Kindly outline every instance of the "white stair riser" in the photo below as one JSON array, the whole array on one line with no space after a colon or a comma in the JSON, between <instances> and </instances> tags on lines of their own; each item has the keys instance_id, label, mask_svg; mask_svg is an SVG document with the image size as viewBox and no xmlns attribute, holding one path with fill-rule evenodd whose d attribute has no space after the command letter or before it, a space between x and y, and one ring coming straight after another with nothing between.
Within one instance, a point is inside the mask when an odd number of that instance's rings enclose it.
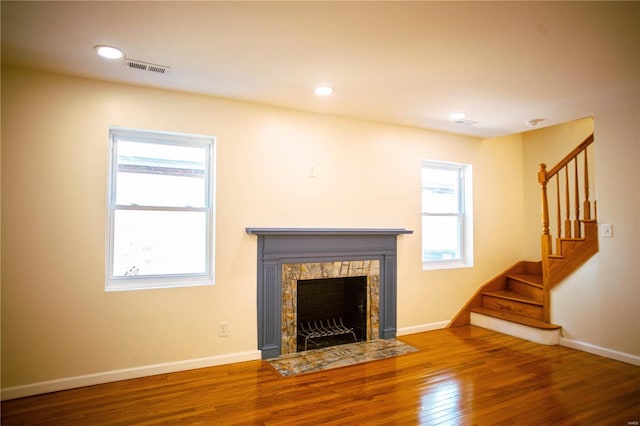
<instances>
[{"instance_id":1,"label":"white stair riser","mask_svg":"<svg viewBox=\"0 0 640 426\"><path fill-rule=\"evenodd\" d=\"M504 320L472 312L471 315L471 324L477 326L537 343L547 345L558 345L560 337L560 329L552 330L544 330L519 324Z\"/></svg>"}]
</instances>

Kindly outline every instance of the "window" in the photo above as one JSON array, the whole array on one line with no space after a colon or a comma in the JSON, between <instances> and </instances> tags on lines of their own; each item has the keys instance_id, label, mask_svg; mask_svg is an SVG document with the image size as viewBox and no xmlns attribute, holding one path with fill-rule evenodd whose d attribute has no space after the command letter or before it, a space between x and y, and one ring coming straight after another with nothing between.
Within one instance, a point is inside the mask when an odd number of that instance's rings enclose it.
<instances>
[{"instance_id":1,"label":"window","mask_svg":"<svg viewBox=\"0 0 640 426\"><path fill-rule=\"evenodd\" d=\"M422 168L422 255L423 269L432 269L473 266L471 169L471 165L434 161L423 161Z\"/></svg>"},{"instance_id":2,"label":"window","mask_svg":"<svg viewBox=\"0 0 640 426\"><path fill-rule=\"evenodd\" d=\"M214 272L214 137L160 133L115 128L110 131L111 148L110 153L108 208L107 290L120 290L213 284Z\"/></svg>"}]
</instances>

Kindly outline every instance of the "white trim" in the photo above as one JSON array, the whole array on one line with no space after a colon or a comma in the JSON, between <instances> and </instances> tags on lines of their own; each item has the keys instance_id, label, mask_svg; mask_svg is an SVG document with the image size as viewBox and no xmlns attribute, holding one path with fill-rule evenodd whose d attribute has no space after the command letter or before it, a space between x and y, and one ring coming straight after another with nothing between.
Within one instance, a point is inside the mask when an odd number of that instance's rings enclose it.
<instances>
[{"instance_id":1,"label":"white trim","mask_svg":"<svg viewBox=\"0 0 640 426\"><path fill-rule=\"evenodd\" d=\"M188 370L261 359L261 351L258 350L186 360L110 371L46 381L4 388L1 389L1 401L40 394L117 381Z\"/></svg>"},{"instance_id":2,"label":"white trim","mask_svg":"<svg viewBox=\"0 0 640 426\"><path fill-rule=\"evenodd\" d=\"M539 329L484 315L473 312L471 312L471 323L472 325L484 328L533 342L546 345L558 345L560 334L560 329L550 330Z\"/></svg>"},{"instance_id":3,"label":"white trim","mask_svg":"<svg viewBox=\"0 0 640 426\"><path fill-rule=\"evenodd\" d=\"M423 199L425 189L427 188L423 179L423 172L427 169L453 170L458 172L458 199L459 206L457 212L435 213L430 213L425 210L425 206L421 204L421 214L422 218L429 217L444 216L457 217L459 222L458 247L460 259L431 261L424 260L424 246L425 230L423 225L421 232L422 243L421 244L421 255L423 270L434 270L470 267L474 266L473 221L473 168L472 164L448 162L444 161L428 160L423 159L421 169L421 182L422 186L421 199Z\"/></svg>"},{"instance_id":4,"label":"white trim","mask_svg":"<svg viewBox=\"0 0 640 426\"><path fill-rule=\"evenodd\" d=\"M449 324L450 320L446 320L448 321L443 321L425 324L415 326L399 328L396 334L399 336L419 333L423 332L432 331L445 328Z\"/></svg>"},{"instance_id":5,"label":"white trim","mask_svg":"<svg viewBox=\"0 0 640 426\"><path fill-rule=\"evenodd\" d=\"M473 267L473 263L470 263L463 260L457 260L455 261L433 262L423 262L423 271L432 270L455 269Z\"/></svg>"},{"instance_id":6,"label":"white trim","mask_svg":"<svg viewBox=\"0 0 640 426\"><path fill-rule=\"evenodd\" d=\"M111 127L109 131L109 155L108 172L106 245L105 270L105 291L119 291L164 288L185 287L215 284L216 190L216 154L217 140L215 136L189 134ZM143 276L116 276L113 272L115 228L115 214L119 211L199 212L205 213L205 223L206 247L204 256L205 260L205 269L202 273L149 275ZM204 190L204 205L199 207L183 206L129 205L120 205L116 203L118 166L118 147L125 142L131 142L196 148L205 150L207 155L205 171L207 175Z\"/></svg>"},{"instance_id":7,"label":"white trim","mask_svg":"<svg viewBox=\"0 0 640 426\"><path fill-rule=\"evenodd\" d=\"M559 338L559 345L601 356L619 361L640 367L640 356L617 351L612 349L601 347L584 342L562 337Z\"/></svg>"}]
</instances>

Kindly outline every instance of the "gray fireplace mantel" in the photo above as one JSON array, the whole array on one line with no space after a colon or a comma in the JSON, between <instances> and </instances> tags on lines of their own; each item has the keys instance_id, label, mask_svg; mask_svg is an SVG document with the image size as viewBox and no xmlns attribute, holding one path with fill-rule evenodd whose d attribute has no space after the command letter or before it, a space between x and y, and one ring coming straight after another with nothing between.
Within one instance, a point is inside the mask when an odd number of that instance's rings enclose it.
<instances>
[{"instance_id":1,"label":"gray fireplace mantel","mask_svg":"<svg viewBox=\"0 0 640 426\"><path fill-rule=\"evenodd\" d=\"M258 347L262 352L262 358L267 359L279 356L281 349L282 264L376 259L380 261L380 339L395 338L397 327L396 323L397 311L396 303L397 235L414 233L403 228L256 228L246 228L246 233L258 236L257 300L258 304Z\"/></svg>"},{"instance_id":2,"label":"gray fireplace mantel","mask_svg":"<svg viewBox=\"0 0 640 426\"><path fill-rule=\"evenodd\" d=\"M246 232L249 234L262 235L389 235L410 234L414 231L401 228L246 228Z\"/></svg>"}]
</instances>

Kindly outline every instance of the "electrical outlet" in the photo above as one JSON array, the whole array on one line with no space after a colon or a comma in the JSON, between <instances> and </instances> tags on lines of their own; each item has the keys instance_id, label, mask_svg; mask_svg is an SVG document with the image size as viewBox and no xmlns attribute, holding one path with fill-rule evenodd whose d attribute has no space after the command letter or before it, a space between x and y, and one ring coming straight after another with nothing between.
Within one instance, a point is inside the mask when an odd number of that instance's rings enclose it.
<instances>
[{"instance_id":1,"label":"electrical outlet","mask_svg":"<svg viewBox=\"0 0 640 426\"><path fill-rule=\"evenodd\" d=\"M612 238L613 234L612 225L610 224L601 224L600 227L600 233L601 237L606 238Z\"/></svg>"},{"instance_id":2,"label":"electrical outlet","mask_svg":"<svg viewBox=\"0 0 640 426\"><path fill-rule=\"evenodd\" d=\"M218 324L218 332L220 337L225 337L229 335L229 324L227 321L223 321Z\"/></svg>"}]
</instances>

